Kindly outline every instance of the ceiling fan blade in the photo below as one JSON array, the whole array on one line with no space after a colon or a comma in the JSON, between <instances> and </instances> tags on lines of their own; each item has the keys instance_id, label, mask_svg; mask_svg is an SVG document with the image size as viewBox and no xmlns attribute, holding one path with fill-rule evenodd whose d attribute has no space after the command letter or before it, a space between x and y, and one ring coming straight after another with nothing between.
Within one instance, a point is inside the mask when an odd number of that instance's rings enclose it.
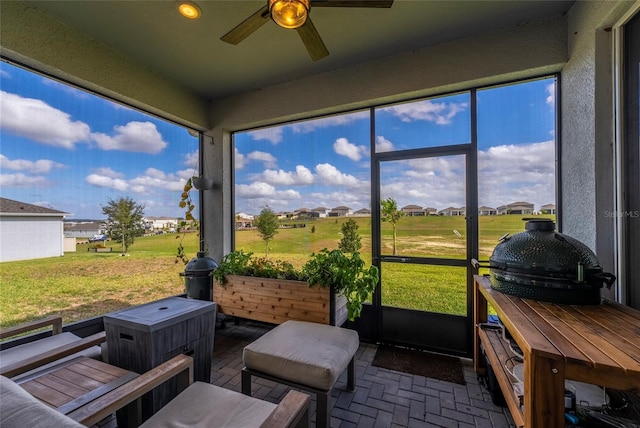
<instances>
[{"instance_id":1,"label":"ceiling fan blade","mask_svg":"<svg viewBox=\"0 0 640 428\"><path fill-rule=\"evenodd\" d=\"M311 0L311 8L318 7L348 7L371 8L390 8L393 4L393 0Z\"/></svg>"},{"instance_id":2,"label":"ceiling fan blade","mask_svg":"<svg viewBox=\"0 0 640 428\"><path fill-rule=\"evenodd\" d=\"M306 22L300 27L296 29L311 58L315 62L329 55L329 52L316 29L311 20L308 16Z\"/></svg>"},{"instance_id":3,"label":"ceiling fan blade","mask_svg":"<svg viewBox=\"0 0 640 428\"><path fill-rule=\"evenodd\" d=\"M265 5L234 28L223 36L221 38L222 41L235 45L239 43L251 34L258 29L270 19L269 11L267 5Z\"/></svg>"}]
</instances>

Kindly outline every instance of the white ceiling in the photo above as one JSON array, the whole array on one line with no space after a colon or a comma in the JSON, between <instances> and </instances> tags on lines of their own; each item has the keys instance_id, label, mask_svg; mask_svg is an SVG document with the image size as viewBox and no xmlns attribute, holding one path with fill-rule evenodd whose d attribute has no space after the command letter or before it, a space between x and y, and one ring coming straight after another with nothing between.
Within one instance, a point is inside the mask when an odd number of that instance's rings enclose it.
<instances>
[{"instance_id":1,"label":"white ceiling","mask_svg":"<svg viewBox=\"0 0 640 428\"><path fill-rule=\"evenodd\" d=\"M27 1L32 5L86 34L99 42L208 99L215 99L265 87L314 74L321 73L497 29L564 13L574 1L456 1L396 0L390 9L317 7L311 11L311 18L331 54L315 63L310 59L299 37L294 30L283 29L269 21L237 46L220 41L220 37L264 5L265 1L226 0L222 1L198 0L203 13L199 20L188 20L178 14L175 0L135 1L86 1Z\"/></svg>"}]
</instances>

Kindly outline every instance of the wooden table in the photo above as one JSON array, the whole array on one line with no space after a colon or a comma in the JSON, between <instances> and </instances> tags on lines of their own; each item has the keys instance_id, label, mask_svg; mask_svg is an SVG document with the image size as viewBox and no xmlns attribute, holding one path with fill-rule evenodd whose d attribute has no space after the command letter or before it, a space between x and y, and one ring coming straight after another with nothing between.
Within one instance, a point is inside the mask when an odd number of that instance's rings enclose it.
<instances>
[{"instance_id":1,"label":"wooden table","mask_svg":"<svg viewBox=\"0 0 640 428\"><path fill-rule=\"evenodd\" d=\"M487 366L480 350L481 342L493 368L516 425L532 428L564 427L564 404L565 378L615 389L640 391L640 311L612 302L605 302L599 305L563 305L518 298L491 289L489 277L474 276L474 303L475 341L474 364L477 372L482 373ZM481 328L481 323L486 323L488 314L487 303L493 307L504 325L523 352L524 358L524 378L523 409L520 404L520 398L514 391L514 383L505 367L505 362L512 354L490 333Z\"/></svg>"},{"instance_id":2,"label":"wooden table","mask_svg":"<svg viewBox=\"0 0 640 428\"><path fill-rule=\"evenodd\" d=\"M64 414L68 414L133 379L139 376L138 374L88 357L79 357L17 381L19 385L35 397Z\"/></svg>"}]
</instances>

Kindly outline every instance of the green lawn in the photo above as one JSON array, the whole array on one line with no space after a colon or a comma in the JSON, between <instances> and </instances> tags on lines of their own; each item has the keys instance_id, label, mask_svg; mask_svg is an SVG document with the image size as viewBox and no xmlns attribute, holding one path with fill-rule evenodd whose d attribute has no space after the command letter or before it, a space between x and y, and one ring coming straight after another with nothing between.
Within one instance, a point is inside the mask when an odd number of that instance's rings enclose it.
<instances>
[{"instance_id":1,"label":"green lawn","mask_svg":"<svg viewBox=\"0 0 640 428\"><path fill-rule=\"evenodd\" d=\"M2 289L0 296L0 326L5 327L56 313L61 314L65 323L100 315L115 310L184 292L183 263L176 260L177 247L183 234L165 234L137 238L128 255L120 256L118 244L109 242L115 251L111 253L87 252L88 244L77 245L77 252L65 253L64 257L2 263L0 278ZM464 268L394 264L386 263L382 267L383 294L382 299L384 305L458 314L466 314L465 279ZM404 217L398 224L397 254L436 257L465 258L464 245L466 234L463 217ZM338 248L343 219L328 218L306 221L304 227L280 230L270 245L269 258L288 260L301 267L311 253L326 248ZM499 239L505 232L516 233L524 230L524 223L519 215L480 217L480 234L481 258L488 258ZM255 230L243 230L236 233L236 248L254 252L255 256L264 256L266 246ZM358 225L363 247L360 252L366 260L371 258L371 237L370 218L354 218ZM195 257L199 244L197 233L184 234L183 243L187 257ZM392 253L391 226L384 222L382 229L382 242L384 255Z\"/></svg>"},{"instance_id":2,"label":"green lawn","mask_svg":"<svg viewBox=\"0 0 640 428\"><path fill-rule=\"evenodd\" d=\"M88 244L77 245L77 252L68 252L62 257L2 263L0 274L2 289L0 296L0 326L5 327L56 313L62 315L64 323L68 323L184 292L184 280L179 274L184 271L184 263L176 263L177 233L137 238L128 255L122 257L116 244L108 242L108 246L115 245L112 253L87 252ZM195 255L199 244L197 233L186 234L184 242L187 254Z\"/></svg>"}]
</instances>

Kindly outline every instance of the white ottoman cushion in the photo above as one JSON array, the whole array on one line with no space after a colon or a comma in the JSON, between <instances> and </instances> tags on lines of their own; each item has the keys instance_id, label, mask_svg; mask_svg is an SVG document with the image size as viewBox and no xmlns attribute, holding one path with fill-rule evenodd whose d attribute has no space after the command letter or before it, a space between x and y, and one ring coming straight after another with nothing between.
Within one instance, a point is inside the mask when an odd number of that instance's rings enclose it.
<instances>
[{"instance_id":1,"label":"white ottoman cushion","mask_svg":"<svg viewBox=\"0 0 640 428\"><path fill-rule=\"evenodd\" d=\"M243 394L202 382L195 382L145 422L140 428L210 427L227 428L250 428L259 427L276 408L276 404L250 397Z\"/></svg>"},{"instance_id":2,"label":"white ottoman cushion","mask_svg":"<svg viewBox=\"0 0 640 428\"><path fill-rule=\"evenodd\" d=\"M356 331L322 324L299 321L286 321L245 347L243 353L243 361L246 368L262 372L278 378L324 390L331 389L340 375L347 367L359 347L359 337Z\"/></svg>"}]
</instances>

